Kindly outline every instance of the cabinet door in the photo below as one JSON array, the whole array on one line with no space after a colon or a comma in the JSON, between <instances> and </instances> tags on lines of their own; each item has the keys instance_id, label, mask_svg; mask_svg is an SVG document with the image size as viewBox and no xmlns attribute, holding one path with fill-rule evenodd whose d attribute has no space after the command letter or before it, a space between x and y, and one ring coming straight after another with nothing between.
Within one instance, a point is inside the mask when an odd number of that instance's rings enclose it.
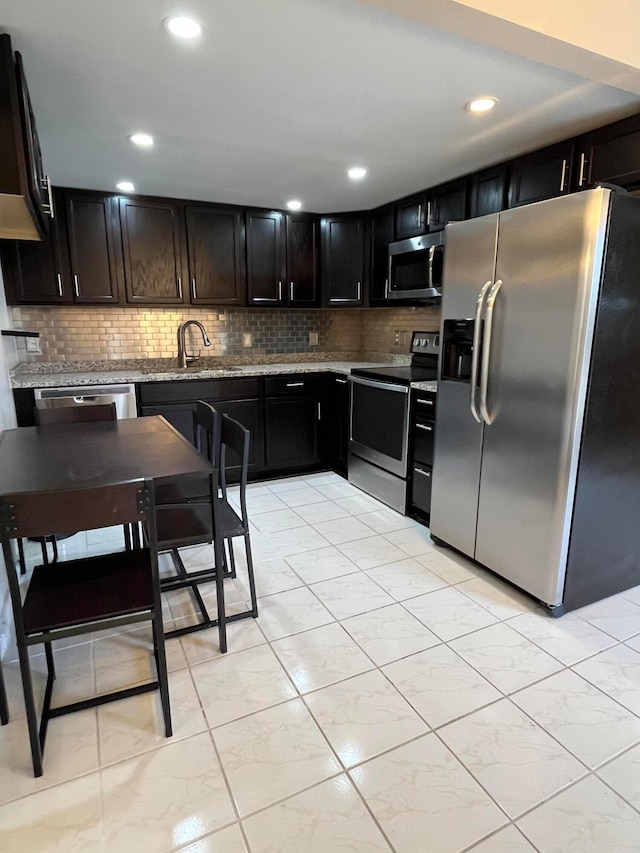
<instances>
[{"instance_id":1,"label":"cabinet door","mask_svg":"<svg viewBox=\"0 0 640 853\"><path fill-rule=\"evenodd\" d=\"M388 245L394 238L394 217L392 208L386 208L373 214L371 218L371 266L370 301L372 305L381 304L386 304L388 277Z\"/></svg>"},{"instance_id":2,"label":"cabinet door","mask_svg":"<svg viewBox=\"0 0 640 853\"><path fill-rule=\"evenodd\" d=\"M264 423L262 409L262 401L258 399L247 399L245 400L226 400L222 401L208 400L219 412L228 415L251 432L249 458L249 477L265 468L264 455ZM231 456L226 460L227 470L232 480L240 477L240 459Z\"/></svg>"},{"instance_id":3,"label":"cabinet door","mask_svg":"<svg viewBox=\"0 0 640 853\"><path fill-rule=\"evenodd\" d=\"M472 176L470 180L469 199L469 216L472 218L498 212L504 209L506 184L506 165L500 165L494 168L485 170Z\"/></svg>"},{"instance_id":4,"label":"cabinet door","mask_svg":"<svg viewBox=\"0 0 640 853\"><path fill-rule=\"evenodd\" d=\"M640 180L640 117L635 116L630 119L617 123L602 130L585 135L578 143L579 158L578 163L577 188L586 188L598 182L609 182L623 186L636 185Z\"/></svg>"},{"instance_id":5,"label":"cabinet door","mask_svg":"<svg viewBox=\"0 0 640 853\"><path fill-rule=\"evenodd\" d=\"M571 189L572 166L574 154L574 142L570 141L559 145L552 146L514 160L511 169L508 204L510 208L555 197L569 193Z\"/></svg>"},{"instance_id":6,"label":"cabinet door","mask_svg":"<svg viewBox=\"0 0 640 853\"><path fill-rule=\"evenodd\" d=\"M450 221L460 221L465 219L466 199L466 182L463 180L430 190L427 211L427 225L429 231L442 230Z\"/></svg>"},{"instance_id":7,"label":"cabinet door","mask_svg":"<svg viewBox=\"0 0 640 853\"><path fill-rule=\"evenodd\" d=\"M68 257L64 227L64 214L59 210L55 220L50 227L48 237L41 241L1 241L2 267L8 304L64 304L72 301L72 287L68 264Z\"/></svg>"},{"instance_id":8,"label":"cabinet door","mask_svg":"<svg viewBox=\"0 0 640 853\"><path fill-rule=\"evenodd\" d=\"M327 378L322 403L320 425L320 454L323 461L341 473L346 471L348 444L349 386L347 378L343 376L329 375Z\"/></svg>"},{"instance_id":9,"label":"cabinet door","mask_svg":"<svg viewBox=\"0 0 640 853\"><path fill-rule=\"evenodd\" d=\"M286 246L287 276L286 280L288 304L292 307L313 307L318 305L319 301L318 274L318 222L315 217L287 215L286 220Z\"/></svg>"},{"instance_id":10,"label":"cabinet door","mask_svg":"<svg viewBox=\"0 0 640 853\"><path fill-rule=\"evenodd\" d=\"M119 302L117 263L112 217L112 198L89 195L73 194L66 195L66 207L70 262L74 301L80 303L90 303Z\"/></svg>"},{"instance_id":11,"label":"cabinet door","mask_svg":"<svg viewBox=\"0 0 640 853\"><path fill-rule=\"evenodd\" d=\"M192 444L195 443L193 415L197 404L188 402L178 404L144 405L140 407L141 416L148 416L161 415Z\"/></svg>"},{"instance_id":12,"label":"cabinet door","mask_svg":"<svg viewBox=\"0 0 640 853\"><path fill-rule=\"evenodd\" d=\"M186 219L191 303L199 304L243 305L245 300L244 231L242 213L239 209L218 208L211 206L187 206Z\"/></svg>"},{"instance_id":13,"label":"cabinet door","mask_svg":"<svg viewBox=\"0 0 640 853\"><path fill-rule=\"evenodd\" d=\"M361 217L357 216L324 217L321 224L322 232L322 255L323 303L332 306L343 307L362 304L363 254L363 230Z\"/></svg>"},{"instance_id":14,"label":"cabinet door","mask_svg":"<svg viewBox=\"0 0 640 853\"><path fill-rule=\"evenodd\" d=\"M259 305L264 307L285 305L284 279L283 215L276 211L247 211L246 218L248 304Z\"/></svg>"},{"instance_id":15,"label":"cabinet door","mask_svg":"<svg viewBox=\"0 0 640 853\"><path fill-rule=\"evenodd\" d=\"M320 400L319 394L296 397L267 398L265 402L266 464L268 469L276 470L301 467L315 464L319 461L318 448L318 408Z\"/></svg>"},{"instance_id":16,"label":"cabinet door","mask_svg":"<svg viewBox=\"0 0 640 853\"><path fill-rule=\"evenodd\" d=\"M400 200L395 205L395 223L396 239L400 240L403 239L421 235L426 233L426 197L424 192Z\"/></svg>"},{"instance_id":17,"label":"cabinet door","mask_svg":"<svg viewBox=\"0 0 640 853\"><path fill-rule=\"evenodd\" d=\"M182 281L183 277L180 214L178 205L162 201L126 199L120 198L119 203L120 220L123 247L126 293L127 301L133 303L183 303Z\"/></svg>"}]
</instances>

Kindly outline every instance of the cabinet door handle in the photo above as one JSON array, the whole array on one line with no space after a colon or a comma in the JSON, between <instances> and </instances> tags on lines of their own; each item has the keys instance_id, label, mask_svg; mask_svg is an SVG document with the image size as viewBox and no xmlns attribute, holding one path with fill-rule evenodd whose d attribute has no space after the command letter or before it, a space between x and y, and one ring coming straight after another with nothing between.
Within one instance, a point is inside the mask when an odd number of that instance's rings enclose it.
<instances>
[{"instance_id":1,"label":"cabinet door handle","mask_svg":"<svg viewBox=\"0 0 640 853\"><path fill-rule=\"evenodd\" d=\"M386 278L385 281L384 294L385 292L385 299L388 299L390 294L389 282L389 278Z\"/></svg>"},{"instance_id":2,"label":"cabinet door handle","mask_svg":"<svg viewBox=\"0 0 640 853\"><path fill-rule=\"evenodd\" d=\"M196 300L197 296L196 280L194 276L191 281L192 291L192 299Z\"/></svg>"},{"instance_id":3,"label":"cabinet door handle","mask_svg":"<svg viewBox=\"0 0 640 853\"><path fill-rule=\"evenodd\" d=\"M416 429L432 432L434 427L430 426L421 424L417 424L415 425Z\"/></svg>"},{"instance_id":4,"label":"cabinet door handle","mask_svg":"<svg viewBox=\"0 0 640 853\"><path fill-rule=\"evenodd\" d=\"M63 295L62 277L60 273L59 272L57 275L57 284L58 294L61 298Z\"/></svg>"},{"instance_id":5,"label":"cabinet door handle","mask_svg":"<svg viewBox=\"0 0 640 853\"><path fill-rule=\"evenodd\" d=\"M282 281L279 281L278 284L278 301L281 302L282 300Z\"/></svg>"},{"instance_id":6,"label":"cabinet door handle","mask_svg":"<svg viewBox=\"0 0 640 853\"><path fill-rule=\"evenodd\" d=\"M357 300L355 300L351 297L345 298L331 297L329 300L330 303L352 303Z\"/></svg>"},{"instance_id":7,"label":"cabinet door handle","mask_svg":"<svg viewBox=\"0 0 640 853\"><path fill-rule=\"evenodd\" d=\"M356 301L360 302L361 300L361 283L359 280L357 283L357 294Z\"/></svg>"},{"instance_id":8,"label":"cabinet door handle","mask_svg":"<svg viewBox=\"0 0 640 853\"><path fill-rule=\"evenodd\" d=\"M563 159L560 186L560 193L564 192L565 181L567 166L567 159Z\"/></svg>"},{"instance_id":9,"label":"cabinet door handle","mask_svg":"<svg viewBox=\"0 0 640 853\"><path fill-rule=\"evenodd\" d=\"M426 471L422 469L418 468L414 468L414 472L420 474L429 478L431 477L431 473L430 471Z\"/></svg>"},{"instance_id":10,"label":"cabinet door handle","mask_svg":"<svg viewBox=\"0 0 640 853\"><path fill-rule=\"evenodd\" d=\"M435 401L426 399L419 398L415 401L419 404L434 406L434 402Z\"/></svg>"},{"instance_id":11,"label":"cabinet door handle","mask_svg":"<svg viewBox=\"0 0 640 853\"><path fill-rule=\"evenodd\" d=\"M579 187L582 187L585 179L585 169L587 161L586 160L586 156L584 152L582 152L580 158L580 168L578 184Z\"/></svg>"},{"instance_id":12,"label":"cabinet door handle","mask_svg":"<svg viewBox=\"0 0 640 853\"><path fill-rule=\"evenodd\" d=\"M286 383L286 387L300 387L304 386L304 382L288 382L290 383Z\"/></svg>"},{"instance_id":13,"label":"cabinet door handle","mask_svg":"<svg viewBox=\"0 0 640 853\"><path fill-rule=\"evenodd\" d=\"M420 228L422 227L422 204L418 204L417 219L417 227Z\"/></svg>"},{"instance_id":14,"label":"cabinet door handle","mask_svg":"<svg viewBox=\"0 0 640 853\"><path fill-rule=\"evenodd\" d=\"M294 300L294 283L292 280L290 283L290 301L293 302Z\"/></svg>"},{"instance_id":15,"label":"cabinet door handle","mask_svg":"<svg viewBox=\"0 0 640 853\"><path fill-rule=\"evenodd\" d=\"M427 205L427 219L426 223L427 229L431 224L431 201L429 201Z\"/></svg>"},{"instance_id":16,"label":"cabinet door handle","mask_svg":"<svg viewBox=\"0 0 640 853\"><path fill-rule=\"evenodd\" d=\"M55 213L51 181L49 176L46 176L40 180L42 188L47 190L48 202L43 205L43 210L51 219L55 219Z\"/></svg>"},{"instance_id":17,"label":"cabinet door handle","mask_svg":"<svg viewBox=\"0 0 640 853\"><path fill-rule=\"evenodd\" d=\"M321 412L321 403L322 402L318 401L317 406L317 420L320 421L321 421L322 417Z\"/></svg>"},{"instance_id":18,"label":"cabinet door handle","mask_svg":"<svg viewBox=\"0 0 640 853\"><path fill-rule=\"evenodd\" d=\"M345 379L336 378L335 381L338 384L347 384L347 380Z\"/></svg>"},{"instance_id":19,"label":"cabinet door handle","mask_svg":"<svg viewBox=\"0 0 640 853\"><path fill-rule=\"evenodd\" d=\"M182 284L181 277L177 277L178 292L179 298L182 299L183 297Z\"/></svg>"},{"instance_id":20,"label":"cabinet door handle","mask_svg":"<svg viewBox=\"0 0 640 853\"><path fill-rule=\"evenodd\" d=\"M75 273L73 276L74 281L74 285L75 297L79 297L80 293L79 292L79 284L78 277Z\"/></svg>"}]
</instances>

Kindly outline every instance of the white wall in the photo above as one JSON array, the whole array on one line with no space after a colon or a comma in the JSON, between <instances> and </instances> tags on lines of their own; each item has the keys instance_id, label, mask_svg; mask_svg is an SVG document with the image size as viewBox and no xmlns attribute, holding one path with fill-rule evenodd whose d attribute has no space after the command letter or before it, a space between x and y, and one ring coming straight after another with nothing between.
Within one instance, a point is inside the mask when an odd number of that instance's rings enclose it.
<instances>
[{"instance_id":1,"label":"white wall","mask_svg":"<svg viewBox=\"0 0 640 853\"><path fill-rule=\"evenodd\" d=\"M9 378L9 370L15 365L17 358L16 339L4 337L0 339L2 343L0 347L0 430L9 429L16 426L16 420L15 411ZM12 630L11 626L12 621L6 575L3 565L0 571L0 660L9 646ZM6 304L2 275L0 270L0 329L12 328L13 324L10 311Z\"/></svg>"}]
</instances>

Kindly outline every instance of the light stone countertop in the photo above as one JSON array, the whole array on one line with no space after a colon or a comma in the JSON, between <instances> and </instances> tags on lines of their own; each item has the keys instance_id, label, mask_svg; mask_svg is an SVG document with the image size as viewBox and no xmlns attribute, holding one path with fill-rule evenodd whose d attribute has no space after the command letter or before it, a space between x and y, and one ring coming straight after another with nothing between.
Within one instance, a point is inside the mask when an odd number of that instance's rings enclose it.
<instances>
[{"instance_id":1,"label":"light stone countertop","mask_svg":"<svg viewBox=\"0 0 640 853\"><path fill-rule=\"evenodd\" d=\"M124 383L142 383L164 381L213 379L224 378L242 378L288 374L331 372L348 375L353 368L381 366L389 362L373 361L320 361L316 362L289 362L207 368L199 370L194 368L186 370L175 369L169 370L122 368L115 370L105 370L95 369L80 371L66 370L62 371L34 372L16 370L11 377L12 388L33 388L70 387Z\"/></svg>"},{"instance_id":2,"label":"light stone countertop","mask_svg":"<svg viewBox=\"0 0 640 853\"><path fill-rule=\"evenodd\" d=\"M411 382L411 388L416 390L420 390L428 392L437 392L437 381L426 381L422 382Z\"/></svg>"}]
</instances>

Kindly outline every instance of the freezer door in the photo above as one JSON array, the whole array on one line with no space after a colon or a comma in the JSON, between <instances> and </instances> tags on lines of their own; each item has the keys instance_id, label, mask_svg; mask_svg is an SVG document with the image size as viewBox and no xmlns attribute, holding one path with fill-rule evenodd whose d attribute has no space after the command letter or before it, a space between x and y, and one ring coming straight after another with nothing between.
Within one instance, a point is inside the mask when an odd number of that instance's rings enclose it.
<instances>
[{"instance_id":1,"label":"freezer door","mask_svg":"<svg viewBox=\"0 0 640 853\"><path fill-rule=\"evenodd\" d=\"M469 556L474 556L483 428L472 416L470 408L471 384L467 381L441 379L443 352L441 345L437 408L437 426L435 440L430 528L433 535ZM479 293L486 281L493 281L498 223L498 215L491 215L447 226L442 308L441 342L445 320L474 318Z\"/></svg>"},{"instance_id":2,"label":"freezer door","mask_svg":"<svg viewBox=\"0 0 640 853\"><path fill-rule=\"evenodd\" d=\"M495 297L490 351L486 346L490 322L487 309L483 345L488 358L487 413L492 424L485 426L476 541L476 560L551 606L561 602L583 414L610 194L603 190L594 190L501 213L495 279L503 282Z\"/></svg>"}]
</instances>

